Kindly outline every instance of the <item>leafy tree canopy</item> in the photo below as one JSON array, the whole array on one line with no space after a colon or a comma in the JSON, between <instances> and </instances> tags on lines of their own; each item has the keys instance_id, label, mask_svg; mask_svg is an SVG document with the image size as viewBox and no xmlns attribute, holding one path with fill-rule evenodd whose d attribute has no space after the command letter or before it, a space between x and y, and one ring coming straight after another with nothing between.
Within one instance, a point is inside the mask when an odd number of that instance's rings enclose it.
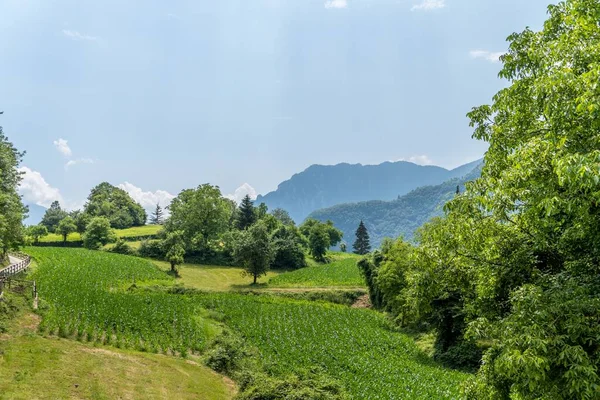
<instances>
[{"instance_id":1,"label":"leafy tree canopy","mask_svg":"<svg viewBox=\"0 0 600 400\"><path fill-rule=\"evenodd\" d=\"M61 220L69 214L61 208L59 201L52 201L50 208L47 209L42 219L41 225L45 225L49 232L55 232L57 227Z\"/></svg>"},{"instance_id":2,"label":"leafy tree canopy","mask_svg":"<svg viewBox=\"0 0 600 400\"><path fill-rule=\"evenodd\" d=\"M84 209L84 212L91 217L103 216L108 218L112 227L116 229L123 229L135 226L140 226L145 225L147 219L147 215L145 210L129 196L127 192L106 182L103 182L92 189Z\"/></svg>"}]
</instances>

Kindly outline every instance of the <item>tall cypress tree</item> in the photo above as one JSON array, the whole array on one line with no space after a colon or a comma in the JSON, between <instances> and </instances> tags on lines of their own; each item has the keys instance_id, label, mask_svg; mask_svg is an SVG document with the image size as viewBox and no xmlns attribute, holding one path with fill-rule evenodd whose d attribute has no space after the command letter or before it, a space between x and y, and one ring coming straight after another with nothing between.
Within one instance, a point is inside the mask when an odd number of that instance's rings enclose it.
<instances>
[{"instance_id":1,"label":"tall cypress tree","mask_svg":"<svg viewBox=\"0 0 600 400\"><path fill-rule=\"evenodd\" d=\"M369 235L367 229L362 220L361 221L356 232L356 240L353 245L354 253L361 255L364 255L370 252L371 249Z\"/></svg>"},{"instance_id":2,"label":"tall cypress tree","mask_svg":"<svg viewBox=\"0 0 600 400\"><path fill-rule=\"evenodd\" d=\"M239 207L237 222L237 229L243 230L247 228L255 223L257 218L255 209L252 201L249 195L246 195L243 199Z\"/></svg>"}]
</instances>

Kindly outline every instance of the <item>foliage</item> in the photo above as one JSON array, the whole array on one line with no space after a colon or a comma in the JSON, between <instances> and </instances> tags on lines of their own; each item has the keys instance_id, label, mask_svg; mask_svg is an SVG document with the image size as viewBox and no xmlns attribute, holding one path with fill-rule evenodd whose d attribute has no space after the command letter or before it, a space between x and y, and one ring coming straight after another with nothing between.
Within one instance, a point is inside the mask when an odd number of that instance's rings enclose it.
<instances>
[{"instance_id":1,"label":"foliage","mask_svg":"<svg viewBox=\"0 0 600 400\"><path fill-rule=\"evenodd\" d=\"M272 209L271 213L276 219L284 225L289 226L294 226L295 224L294 220L291 217L289 213L285 210L281 208L277 208L273 210Z\"/></svg>"},{"instance_id":2,"label":"foliage","mask_svg":"<svg viewBox=\"0 0 600 400\"><path fill-rule=\"evenodd\" d=\"M168 232L166 238L162 242L163 251L165 254L166 261L170 263L171 268L171 272L176 272L176 266L182 264L183 264L185 252L183 235L183 231L174 231L172 232Z\"/></svg>"},{"instance_id":3,"label":"foliage","mask_svg":"<svg viewBox=\"0 0 600 400\"><path fill-rule=\"evenodd\" d=\"M246 273L253 277L253 283L257 284L257 278L266 274L269 269L270 265L274 258L273 246L265 225L262 221L257 222L241 234L235 245L234 254L235 259L242 265Z\"/></svg>"},{"instance_id":4,"label":"foliage","mask_svg":"<svg viewBox=\"0 0 600 400\"><path fill-rule=\"evenodd\" d=\"M42 225L46 226L49 232L54 233L59 224L61 220L65 218L69 214L61 208L59 201L52 201L50 208L47 209L40 223Z\"/></svg>"},{"instance_id":5,"label":"foliage","mask_svg":"<svg viewBox=\"0 0 600 400\"><path fill-rule=\"evenodd\" d=\"M110 221L105 217L93 217L87 226L86 231L83 236L83 245L88 249L97 249L117 239L116 236L110 225Z\"/></svg>"},{"instance_id":6,"label":"foliage","mask_svg":"<svg viewBox=\"0 0 600 400\"><path fill-rule=\"evenodd\" d=\"M303 247L304 242L301 234L295 226L291 225L282 225L272 235L272 243L274 251L274 258L271 267L277 269L296 269L305 267L306 265L305 253Z\"/></svg>"},{"instance_id":7,"label":"foliage","mask_svg":"<svg viewBox=\"0 0 600 400\"><path fill-rule=\"evenodd\" d=\"M242 200L237 213L237 219L236 224L237 228L241 230L245 230L256 222L258 216L252 201L249 195L246 195Z\"/></svg>"},{"instance_id":8,"label":"foliage","mask_svg":"<svg viewBox=\"0 0 600 400\"><path fill-rule=\"evenodd\" d=\"M144 209L129 196L127 192L106 182L103 182L92 189L85 207L84 212L91 217L98 217L102 216L108 218L112 228L123 229L135 226L141 226L146 223L147 215Z\"/></svg>"},{"instance_id":9,"label":"foliage","mask_svg":"<svg viewBox=\"0 0 600 400\"><path fill-rule=\"evenodd\" d=\"M163 259L165 255L164 249L162 243L162 241L158 240L143 240L138 250L139 256L144 257L158 259Z\"/></svg>"},{"instance_id":10,"label":"foliage","mask_svg":"<svg viewBox=\"0 0 600 400\"><path fill-rule=\"evenodd\" d=\"M364 255L370 252L371 248L369 236L368 231L362 220L361 220L359 225L355 233L356 239L353 245L354 250L355 254Z\"/></svg>"},{"instance_id":11,"label":"foliage","mask_svg":"<svg viewBox=\"0 0 600 400\"><path fill-rule=\"evenodd\" d=\"M347 247L346 243L341 243L340 246L340 251L345 253L347 251Z\"/></svg>"},{"instance_id":12,"label":"foliage","mask_svg":"<svg viewBox=\"0 0 600 400\"><path fill-rule=\"evenodd\" d=\"M23 241L24 232L23 221L27 209L23 205L20 197L17 191L21 178L21 173L17 170L22 159L23 153L19 153L15 147L8 141L0 126L0 263L2 263L6 257L7 252L12 249L16 249Z\"/></svg>"},{"instance_id":13,"label":"foliage","mask_svg":"<svg viewBox=\"0 0 600 400\"><path fill-rule=\"evenodd\" d=\"M69 215L61 220L56 228L56 233L60 234L63 238L63 242L66 242L69 235L77 230L77 227L74 220Z\"/></svg>"},{"instance_id":14,"label":"foliage","mask_svg":"<svg viewBox=\"0 0 600 400\"><path fill-rule=\"evenodd\" d=\"M308 239L308 243L309 251L315 260L322 262L326 262L325 256L330 246L330 237L326 225L318 223L313 225L309 232Z\"/></svg>"},{"instance_id":15,"label":"foliage","mask_svg":"<svg viewBox=\"0 0 600 400\"><path fill-rule=\"evenodd\" d=\"M76 226L76 232L80 234L81 235L84 233L87 226L91 218L89 215L80 210L75 210L71 212L70 211L69 215L73 220Z\"/></svg>"},{"instance_id":16,"label":"foliage","mask_svg":"<svg viewBox=\"0 0 600 400\"><path fill-rule=\"evenodd\" d=\"M129 246L126 241L121 238L118 238L114 246L111 247L109 251L115 253L126 255L131 255L135 253L134 249Z\"/></svg>"},{"instance_id":17,"label":"foliage","mask_svg":"<svg viewBox=\"0 0 600 400\"><path fill-rule=\"evenodd\" d=\"M195 189L185 189L172 201L170 208L171 215L165 225L166 232L182 231L185 243L185 251L194 252L204 255L210 252L213 245L218 241L219 237L228 230L231 216L233 212L230 201L222 196L218 187L205 184Z\"/></svg>"},{"instance_id":18,"label":"foliage","mask_svg":"<svg viewBox=\"0 0 600 400\"><path fill-rule=\"evenodd\" d=\"M154 225L162 225L164 221L164 213L162 208L159 203L158 205L157 203L155 210L152 214L150 218L150 223Z\"/></svg>"},{"instance_id":19,"label":"foliage","mask_svg":"<svg viewBox=\"0 0 600 400\"><path fill-rule=\"evenodd\" d=\"M46 226L39 224L41 225L33 225L28 227L26 232L28 236L32 238L34 243L38 243L40 239L48 235L48 231L46 227Z\"/></svg>"}]
</instances>

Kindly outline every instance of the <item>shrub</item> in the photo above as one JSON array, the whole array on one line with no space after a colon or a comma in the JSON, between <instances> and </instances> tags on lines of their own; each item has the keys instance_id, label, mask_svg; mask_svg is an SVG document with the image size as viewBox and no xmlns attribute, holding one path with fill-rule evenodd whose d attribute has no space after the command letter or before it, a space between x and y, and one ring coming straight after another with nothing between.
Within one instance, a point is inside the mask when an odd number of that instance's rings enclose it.
<instances>
[{"instance_id":1,"label":"shrub","mask_svg":"<svg viewBox=\"0 0 600 400\"><path fill-rule=\"evenodd\" d=\"M142 257L146 257L151 258L160 259L164 258L165 254L161 241L157 240L143 240L138 250L138 254Z\"/></svg>"}]
</instances>

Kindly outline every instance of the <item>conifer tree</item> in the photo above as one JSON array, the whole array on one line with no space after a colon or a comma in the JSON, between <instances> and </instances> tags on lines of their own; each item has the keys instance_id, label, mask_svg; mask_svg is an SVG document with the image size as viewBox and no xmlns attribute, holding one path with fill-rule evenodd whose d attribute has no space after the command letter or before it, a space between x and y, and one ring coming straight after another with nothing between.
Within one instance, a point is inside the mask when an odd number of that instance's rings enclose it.
<instances>
[{"instance_id":1,"label":"conifer tree","mask_svg":"<svg viewBox=\"0 0 600 400\"><path fill-rule=\"evenodd\" d=\"M150 220L151 224L158 225L162 225L164 221L164 212L160 204L157 204L156 207L155 211L152 213L151 218Z\"/></svg>"},{"instance_id":2,"label":"conifer tree","mask_svg":"<svg viewBox=\"0 0 600 400\"><path fill-rule=\"evenodd\" d=\"M238 229L244 230L249 227L255 223L257 218L255 208L251 199L249 195L246 195L243 199L239 207L237 222L236 224Z\"/></svg>"},{"instance_id":3,"label":"conifer tree","mask_svg":"<svg viewBox=\"0 0 600 400\"><path fill-rule=\"evenodd\" d=\"M371 249L369 235L367 229L362 220L361 221L356 232L356 240L353 245L354 253L361 255L364 255L370 252Z\"/></svg>"}]
</instances>

